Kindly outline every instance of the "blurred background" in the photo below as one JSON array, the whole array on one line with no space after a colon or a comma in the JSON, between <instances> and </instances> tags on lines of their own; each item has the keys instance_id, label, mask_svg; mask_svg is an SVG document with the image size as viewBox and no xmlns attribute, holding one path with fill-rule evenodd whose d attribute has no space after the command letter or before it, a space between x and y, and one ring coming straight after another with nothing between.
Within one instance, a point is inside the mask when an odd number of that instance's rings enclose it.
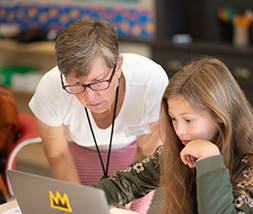
<instances>
[{"instance_id":1,"label":"blurred background","mask_svg":"<svg viewBox=\"0 0 253 214\"><path fill-rule=\"evenodd\" d=\"M184 64L197 57L205 55L217 57L225 62L244 91L249 100L253 105L253 78L252 74L253 64L253 40L252 15L253 7L252 0L222 0L216 1L208 0L91 0L0 0L0 84L10 89L14 96L19 112L31 113L27 105L42 75L56 65L54 54L54 42L60 32L71 23L86 16L105 19L114 24L120 40L120 51L140 54L152 59L162 65L170 78ZM23 154L23 160L31 156L31 152ZM39 160L44 158L38 158L37 151L33 151L34 158ZM29 158L26 162L32 162Z\"/></svg>"}]
</instances>

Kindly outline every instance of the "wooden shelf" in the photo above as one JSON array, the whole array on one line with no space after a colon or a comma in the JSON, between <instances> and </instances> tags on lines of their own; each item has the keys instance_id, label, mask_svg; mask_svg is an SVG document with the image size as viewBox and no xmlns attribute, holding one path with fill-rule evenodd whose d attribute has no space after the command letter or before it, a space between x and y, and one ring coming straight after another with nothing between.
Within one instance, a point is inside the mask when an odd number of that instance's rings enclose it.
<instances>
[{"instance_id":1,"label":"wooden shelf","mask_svg":"<svg viewBox=\"0 0 253 214\"><path fill-rule=\"evenodd\" d=\"M253 105L252 83L253 79L253 63L252 59L253 55L253 46L245 47L236 47L231 44L219 43L203 41L194 42L186 44L176 44L172 42L159 40L160 41L156 41L150 42L152 53L152 59L159 64L165 69L167 73L170 78L179 70L181 66L187 64L192 60L200 57L207 56L216 57L224 62L228 67L241 87L244 91L251 104Z\"/></svg>"},{"instance_id":2,"label":"wooden shelf","mask_svg":"<svg viewBox=\"0 0 253 214\"><path fill-rule=\"evenodd\" d=\"M0 50L10 51L30 53L39 54L47 54L54 55L54 42L49 42L45 41L28 43L22 43L12 40L4 39L0 39Z\"/></svg>"},{"instance_id":3,"label":"wooden shelf","mask_svg":"<svg viewBox=\"0 0 253 214\"><path fill-rule=\"evenodd\" d=\"M253 55L253 46L243 47L237 47L232 44L228 43L215 42L205 41L194 41L190 43L184 44L176 44L168 40L158 40L160 41L155 41L149 42L150 46L154 48L165 49L173 50L174 49L178 50L193 51L204 51L217 53L228 54Z\"/></svg>"},{"instance_id":4,"label":"wooden shelf","mask_svg":"<svg viewBox=\"0 0 253 214\"><path fill-rule=\"evenodd\" d=\"M13 40L4 39L0 39L0 66L23 65L30 65L38 67L38 72L44 73L56 66L56 62L54 54L54 42L49 42L45 41L41 42L23 43L18 42ZM16 91L12 90L13 96L18 108L18 111L30 114L32 113L28 106L28 102L29 102L31 98L33 93L24 92L20 91Z\"/></svg>"}]
</instances>

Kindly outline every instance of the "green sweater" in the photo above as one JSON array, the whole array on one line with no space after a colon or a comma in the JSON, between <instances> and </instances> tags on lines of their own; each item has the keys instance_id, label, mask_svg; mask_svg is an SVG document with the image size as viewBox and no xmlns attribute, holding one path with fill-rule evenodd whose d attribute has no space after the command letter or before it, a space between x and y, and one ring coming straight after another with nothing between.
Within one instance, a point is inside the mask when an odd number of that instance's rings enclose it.
<instances>
[{"instance_id":1,"label":"green sweater","mask_svg":"<svg viewBox=\"0 0 253 214\"><path fill-rule=\"evenodd\" d=\"M196 162L196 167L197 177L196 181L198 214L217 214L221 213L230 214L234 213L243 214L253 214L253 198L247 198L243 193L233 192L233 189L248 191L253 185L253 183L242 182L232 186L230 182L229 170L224 165L222 156L218 155L201 160ZM116 172L112 178L102 180L101 182L91 186L102 189L104 190L109 204L111 207L118 206L123 206L134 200L144 196L159 186L160 169L158 164L158 160L163 146L157 148L155 153L149 157L138 161L132 164L125 170ZM253 168L248 165L247 157L245 157L238 168L237 178L253 177Z\"/></svg>"}]
</instances>

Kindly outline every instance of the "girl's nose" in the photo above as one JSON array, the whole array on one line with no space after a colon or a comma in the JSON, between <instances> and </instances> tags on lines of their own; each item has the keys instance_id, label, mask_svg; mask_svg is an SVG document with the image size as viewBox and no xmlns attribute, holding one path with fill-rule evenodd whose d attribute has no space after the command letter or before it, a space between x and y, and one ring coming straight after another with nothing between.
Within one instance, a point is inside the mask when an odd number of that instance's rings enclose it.
<instances>
[{"instance_id":1,"label":"girl's nose","mask_svg":"<svg viewBox=\"0 0 253 214\"><path fill-rule=\"evenodd\" d=\"M179 124L179 123L175 126L174 127L175 131L178 136L181 136L186 134L187 133L186 128L183 124Z\"/></svg>"}]
</instances>

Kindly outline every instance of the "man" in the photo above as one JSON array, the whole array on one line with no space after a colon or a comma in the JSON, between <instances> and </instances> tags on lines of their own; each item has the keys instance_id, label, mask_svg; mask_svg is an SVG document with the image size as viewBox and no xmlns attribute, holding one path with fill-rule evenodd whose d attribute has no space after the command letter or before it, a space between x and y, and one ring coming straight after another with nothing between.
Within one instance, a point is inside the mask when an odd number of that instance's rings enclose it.
<instances>
[{"instance_id":1,"label":"man","mask_svg":"<svg viewBox=\"0 0 253 214\"><path fill-rule=\"evenodd\" d=\"M120 54L118 38L113 26L103 20L83 19L70 24L58 37L55 45L57 66L47 73L42 78L29 105L36 117L37 126L43 142L45 153L50 165L51 170L55 178L85 185L96 183L103 177L107 177L117 170L124 169L133 161L149 156L162 141L159 136L158 124L161 98L168 83L167 75L160 65L144 57L134 54ZM132 210L145 213L149 205L152 195L132 204Z\"/></svg>"}]
</instances>

